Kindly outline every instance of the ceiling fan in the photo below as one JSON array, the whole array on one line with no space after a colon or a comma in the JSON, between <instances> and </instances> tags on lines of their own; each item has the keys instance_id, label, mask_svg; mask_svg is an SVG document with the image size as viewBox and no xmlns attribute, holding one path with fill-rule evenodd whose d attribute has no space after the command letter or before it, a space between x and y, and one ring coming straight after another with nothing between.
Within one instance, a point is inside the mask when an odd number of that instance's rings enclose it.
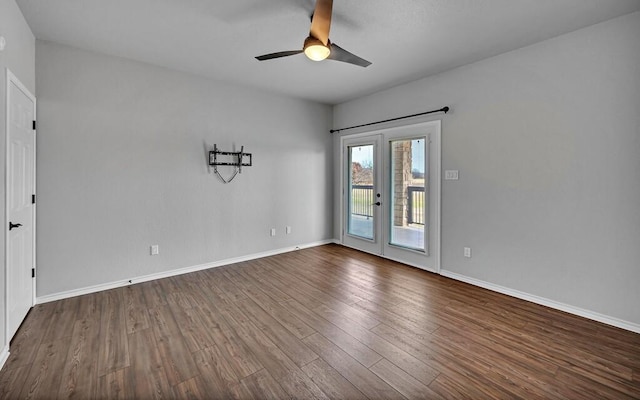
<instances>
[{"instance_id":1,"label":"ceiling fan","mask_svg":"<svg viewBox=\"0 0 640 400\"><path fill-rule=\"evenodd\" d=\"M255 57L257 60L262 61L285 57L303 53L310 59L316 61L320 61L327 59L344 62L363 67L371 66L371 62L357 56L342 48L329 40L329 35L332 13L332 8L333 0L317 0L314 11L311 18L311 26L309 36L305 39L302 50L285 51L262 55Z\"/></svg>"}]
</instances>

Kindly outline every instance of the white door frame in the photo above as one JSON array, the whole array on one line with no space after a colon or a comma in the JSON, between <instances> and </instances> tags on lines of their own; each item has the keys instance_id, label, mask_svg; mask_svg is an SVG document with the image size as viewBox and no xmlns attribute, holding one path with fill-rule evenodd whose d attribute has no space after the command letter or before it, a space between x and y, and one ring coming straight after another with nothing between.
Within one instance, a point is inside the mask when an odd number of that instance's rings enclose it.
<instances>
[{"instance_id":1,"label":"white door frame","mask_svg":"<svg viewBox=\"0 0 640 400\"><path fill-rule=\"evenodd\" d=\"M9 335L9 272L8 264L9 256L9 235L7 229L9 218L10 183L9 176L10 128L10 111L11 103L10 86L13 84L29 98L33 103L33 109L34 121L36 117L36 98L8 68L6 70L6 99L5 120L6 124L5 131L5 198L4 229L6 230L4 247L5 251L4 263L5 269L5 336L6 340L5 347L8 351L11 338ZM33 262L33 268L36 269L36 205L33 204L32 212L33 214L33 246L32 250ZM36 194L36 140L34 140L34 145L33 149L34 153L33 161L34 165L33 172L33 194ZM33 289L31 306L36 305L36 278L32 280Z\"/></svg>"},{"instance_id":2,"label":"white door frame","mask_svg":"<svg viewBox=\"0 0 640 400\"><path fill-rule=\"evenodd\" d=\"M340 191L341 195L340 208L340 243L348 247L344 240L347 227L346 225L345 210L346 208L344 190L346 181L346 177L344 171L344 166L346 162L346 155L344 150L346 141L356 138L377 135L382 135L383 141L387 141L385 134L405 128L413 128L428 127L435 128L430 135L431 144L430 155L431 160L430 165L433 178L430 183L437 194L434 198L431 206L434 208L433 219L431 223L434 229L433 248L430 248L430 255L433 256L434 264L434 268L428 270L439 274L441 269L441 229L442 165L441 119L403 125L399 125L379 130L369 131L352 134L346 134L340 137ZM371 253L382 257L390 259L423 269L426 269L423 266L383 254ZM387 200L388 194L384 192L383 199ZM383 164L386 164L386 157L382 156ZM385 169L382 175L386 175ZM382 147L386 147L384 142ZM381 167L386 168L382 164Z\"/></svg>"}]
</instances>

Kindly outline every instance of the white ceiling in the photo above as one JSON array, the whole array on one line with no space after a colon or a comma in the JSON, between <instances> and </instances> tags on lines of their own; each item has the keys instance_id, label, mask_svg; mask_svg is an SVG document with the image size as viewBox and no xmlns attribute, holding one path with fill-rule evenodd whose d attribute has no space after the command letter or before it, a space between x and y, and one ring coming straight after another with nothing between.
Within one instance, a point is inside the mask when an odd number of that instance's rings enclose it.
<instances>
[{"instance_id":1,"label":"white ceiling","mask_svg":"<svg viewBox=\"0 0 640 400\"><path fill-rule=\"evenodd\" d=\"M16 0L36 38L137 60L224 81L231 82L325 103L335 104L521 47L631 12L640 10L640 0L334 0L334 13L330 36L332 41L373 63L368 69L333 61L314 62L301 55L263 62L256 61L255 56L278 51L301 49L309 29L314 0Z\"/></svg>"}]
</instances>

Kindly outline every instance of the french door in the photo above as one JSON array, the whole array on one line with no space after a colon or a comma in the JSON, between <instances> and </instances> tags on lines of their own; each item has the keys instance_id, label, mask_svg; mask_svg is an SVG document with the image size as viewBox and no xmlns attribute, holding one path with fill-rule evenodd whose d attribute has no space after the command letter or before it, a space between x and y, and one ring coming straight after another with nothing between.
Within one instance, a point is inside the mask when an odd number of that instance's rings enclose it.
<instances>
[{"instance_id":1,"label":"french door","mask_svg":"<svg viewBox=\"0 0 640 400\"><path fill-rule=\"evenodd\" d=\"M342 243L347 246L395 260L424 269L437 272L439 268L440 232L440 121L389 129L342 138L343 202L343 228Z\"/></svg>"},{"instance_id":2,"label":"french door","mask_svg":"<svg viewBox=\"0 0 640 400\"><path fill-rule=\"evenodd\" d=\"M381 218L382 214L382 203L381 152L381 138L378 134L364 137L345 140L344 145L346 162L345 166L346 184L344 192L346 208L344 226L343 243L348 246L357 248L371 253L380 254L380 249L382 230Z\"/></svg>"}]
</instances>

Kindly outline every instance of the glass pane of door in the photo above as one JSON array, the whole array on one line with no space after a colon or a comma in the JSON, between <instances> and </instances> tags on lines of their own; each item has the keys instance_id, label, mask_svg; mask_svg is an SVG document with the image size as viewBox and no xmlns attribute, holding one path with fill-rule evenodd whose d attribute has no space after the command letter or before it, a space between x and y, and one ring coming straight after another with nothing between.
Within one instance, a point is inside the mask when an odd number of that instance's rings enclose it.
<instances>
[{"instance_id":1,"label":"glass pane of door","mask_svg":"<svg viewBox=\"0 0 640 400\"><path fill-rule=\"evenodd\" d=\"M347 232L352 235L367 239L374 240L374 203L376 202L374 194L374 145L370 145L348 146L348 153L350 169L349 171L348 200L348 228Z\"/></svg>"},{"instance_id":2,"label":"glass pane of door","mask_svg":"<svg viewBox=\"0 0 640 400\"><path fill-rule=\"evenodd\" d=\"M426 157L426 137L409 139L395 140L390 141L391 158L390 163L391 172L390 193L391 208L390 213L390 244L402 247L427 252L425 234L428 223L427 218L427 180L428 176Z\"/></svg>"}]
</instances>

